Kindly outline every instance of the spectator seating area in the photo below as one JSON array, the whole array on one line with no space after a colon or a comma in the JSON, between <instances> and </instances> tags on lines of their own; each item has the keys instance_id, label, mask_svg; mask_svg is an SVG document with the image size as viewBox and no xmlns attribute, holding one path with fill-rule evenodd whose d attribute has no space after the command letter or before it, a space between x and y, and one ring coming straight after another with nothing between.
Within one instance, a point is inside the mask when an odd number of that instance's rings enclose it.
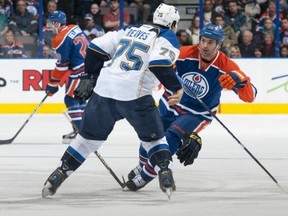
<instances>
[{"instance_id":1,"label":"spectator seating area","mask_svg":"<svg viewBox=\"0 0 288 216\"><path fill-rule=\"evenodd\" d=\"M130 15L131 24L134 24L138 22L138 9L135 7L125 7L125 11L126 9ZM101 15L104 15L105 14L110 10L109 7L100 7L101 13Z\"/></svg>"},{"instance_id":2,"label":"spectator seating area","mask_svg":"<svg viewBox=\"0 0 288 216\"><path fill-rule=\"evenodd\" d=\"M223 22L223 27L225 34L225 38L222 51L229 55L231 46L241 49L239 57L278 57L279 53L281 57L288 57L286 50L288 50L288 9L287 0L282 1L270 0L261 1L251 0L244 1L236 0L230 0L226 1L220 0L203 0L204 23L211 22L218 24ZM199 40L199 30L196 23L197 21L199 26L199 0L166 0L165 3L174 5L179 11L181 18L178 28L178 38L182 40L178 42L182 45L197 44ZM85 23L84 16L89 8L89 4L94 4L98 1L85 1L88 6L86 11L83 10L82 0L73 0L66 3L60 0L43 0L44 12L44 26L47 18L47 13L57 9L66 12L68 22L72 24L76 24L83 28ZM23 35L19 33L14 37L24 45L25 57L30 58L37 58L40 56L38 52L38 39L37 33L30 33L31 36ZM23 6L23 2L26 3L26 9L29 13L29 7L38 5L36 0L32 2L23 0L17 0L13 1L4 1L4 4L0 2L0 9L7 12L4 16L8 16L8 27L11 23L9 19L14 14ZM141 13L137 6L129 6L137 3L132 0L125 0L124 5L130 16L130 24L141 24ZM102 17L112 9L109 1L102 0L99 7ZM151 2L152 8L148 21L149 23L152 19L153 10L163 1L159 0L149 1L145 2ZM276 22L275 4L280 2L279 22ZM237 22L238 15L247 17L247 22L242 24ZM235 2L237 14L233 14L233 7L229 6L231 2ZM3 44L5 27L0 37L1 46ZM39 14L33 9L36 21L39 21ZM219 14L224 17L222 22L220 17L219 23L216 21ZM248 42L245 41L245 35L250 38ZM103 32L108 30L101 25ZM15 8L7 13L9 7ZM269 28L268 20L271 20ZM280 51L277 56L277 50L281 50ZM234 42L231 41L234 36ZM30 22L35 24L33 20ZM246 52L248 48L250 52ZM106 4L101 4L106 1ZM264 24L267 20L267 25ZM50 46L51 43L46 45ZM243 50L246 50L244 54Z\"/></svg>"}]
</instances>

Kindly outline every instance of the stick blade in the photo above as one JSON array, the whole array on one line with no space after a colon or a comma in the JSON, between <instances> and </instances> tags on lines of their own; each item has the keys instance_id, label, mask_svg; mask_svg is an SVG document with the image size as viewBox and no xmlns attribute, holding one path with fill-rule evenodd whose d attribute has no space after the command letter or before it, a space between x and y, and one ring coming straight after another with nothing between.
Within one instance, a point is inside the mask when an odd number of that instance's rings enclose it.
<instances>
[{"instance_id":1,"label":"stick blade","mask_svg":"<svg viewBox=\"0 0 288 216\"><path fill-rule=\"evenodd\" d=\"M11 144L13 142L14 138L6 140L0 140L0 145L9 144Z\"/></svg>"},{"instance_id":2,"label":"stick blade","mask_svg":"<svg viewBox=\"0 0 288 216\"><path fill-rule=\"evenodd\" d=\"M169 201L171 197L173 191L172 188L166 188L166 191L165 191L168 198Z\"/></svg>"}]
</instances>

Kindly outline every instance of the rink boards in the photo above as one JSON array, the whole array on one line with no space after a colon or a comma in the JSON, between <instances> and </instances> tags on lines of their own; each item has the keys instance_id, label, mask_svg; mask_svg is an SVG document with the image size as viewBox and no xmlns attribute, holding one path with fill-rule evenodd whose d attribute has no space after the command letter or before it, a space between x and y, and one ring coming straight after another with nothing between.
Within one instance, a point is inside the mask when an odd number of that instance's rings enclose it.
<instances>
[{"instance_id":1,"label":"rink boards","mask_svg":"<svg viewBox=\"0 0 288 216\"><path fill-rule=\"evenodd\" d=\"M257 97L254 103L247 104L239 100L236 94L230 91L222 91L221 104L219 108L219 112L225 114L287 114L288 112L288 72L286 71L287 59L274 59L233 59L238 63L240 67L250 78L252 82L256 87L258 92ZM31 113L40 102L45 94L44 90L46 85L49 80L50 72L54 69L56 59L40 60L42 59L6 59L1 61L0 82L0 114L9 113ZM61 83L62 88L52 97L49 97L38 111L40 113L59 113L65 108L64 101L64 95L65 83ZM156 100L158 100L161 92L155 89L154 94Z\"/></svg>"}]
</instances>

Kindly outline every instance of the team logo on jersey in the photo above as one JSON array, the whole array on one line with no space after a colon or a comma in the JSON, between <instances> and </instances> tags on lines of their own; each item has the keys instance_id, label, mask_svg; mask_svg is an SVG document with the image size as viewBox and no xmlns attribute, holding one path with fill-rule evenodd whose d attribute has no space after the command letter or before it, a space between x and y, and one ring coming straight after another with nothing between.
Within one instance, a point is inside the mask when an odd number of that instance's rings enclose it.
<instances>
[{"instance_id":1,"label":"team logo on jersey","mask_svg":"<svg viewBox=\"0 0 288 216\"><path fill-rule=\"evenodd\" d=\"M207 93L209 90L208 82L205 77L198 73L194 72L190 72L188 73L187 73L182 76L183 84L183 88L186 94L193 98L193 94L198 96L200 98L204 97Z\"/></svg>"}]
</instances>

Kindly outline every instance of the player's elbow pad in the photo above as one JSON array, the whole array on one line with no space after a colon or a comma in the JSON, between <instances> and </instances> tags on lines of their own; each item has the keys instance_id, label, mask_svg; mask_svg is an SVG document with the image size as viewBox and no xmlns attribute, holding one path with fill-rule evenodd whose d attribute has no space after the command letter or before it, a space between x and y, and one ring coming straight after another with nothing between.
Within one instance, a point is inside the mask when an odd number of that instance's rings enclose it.
<instances>
[{"instance_id":1,"label":"player's elbow pad","mask_svg":"<svg viewBox=\"0 0 288 216\"><path fill-rule=\"evenodd\" d=\"M103 66L105 61L109 60L109 56L105 55L103 55L99 53L88 48L86 53L85 62L85 69L86 73L91 74L98 76Z\"/></svg>"},{"instance_id":2,"label":"player's elbow pad","mask_svg":"<svg viewBox=\"0 0 288 216\"><path fill-rule=\"evenodd\" d=\"M175 92L183 87L182 86L182 85L177 77L176 73L172 67L149 67L150 70L164 86L164 87L173 92Z\"/></svg>"}]
</instances>

